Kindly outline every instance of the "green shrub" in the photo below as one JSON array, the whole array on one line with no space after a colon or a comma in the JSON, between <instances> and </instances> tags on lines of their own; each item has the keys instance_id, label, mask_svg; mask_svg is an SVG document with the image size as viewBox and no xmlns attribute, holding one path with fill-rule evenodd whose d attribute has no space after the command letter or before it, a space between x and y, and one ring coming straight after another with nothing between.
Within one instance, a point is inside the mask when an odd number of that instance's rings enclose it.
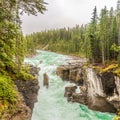
<instances>
[{"instance_id":1,"label":"green shrub","mask_svg":"<svg viewBox=\"0 0 120 120\"><path fill-rule=\"evenodd\" d=\"M34 80L35 79L31 74L24 71L20 71L18 75L18 78L22 80Z\"/></svg>"},{"instance_id":2,"label":"green shrub","mask_svg":"<svg viewBox=\"0 0 120 120\"><path fill-rule=\"evenodd\" d=\"M13 103L17 101L17 90L16 92L15 87L13 81L9 78L5 76L0 76L0 99L4 101L9 101L7 102Z\"/></svg>"}]
</instances>

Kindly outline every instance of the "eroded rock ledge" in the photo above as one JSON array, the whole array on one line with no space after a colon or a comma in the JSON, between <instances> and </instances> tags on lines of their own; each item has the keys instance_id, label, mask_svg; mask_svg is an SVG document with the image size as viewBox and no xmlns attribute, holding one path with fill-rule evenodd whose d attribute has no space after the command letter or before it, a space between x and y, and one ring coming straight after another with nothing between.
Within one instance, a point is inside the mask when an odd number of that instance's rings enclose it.
<instances>
[{"instance_id":1,"label":"eroded rock ledge","mask_svg":"<svg viewBox=\"0 0 120 120\"><path fill-rule=\"evenodd\" d=\"M32 115L32 112L34 107L34 103L37 102L37 98L39 87L38 79L34 80L26 80L28 81L20 80L15 80L15 85L16 83L17 88L21 95L21 104L20 102L21 106L20 104L21 108L21 111L17 113L16 114L13 119L14 120L22 120L20 119L25 120L30 120ZM39 69L33 66L30 66L30 73L34 76L38 76Z\"/></svg>"},{"instance_id":2,"label":"eroded rock ledge","mask_svg":"<svg viewBox=\"0 0 120 120\"><path fill-rule=\"evenodd\" d=\"M84 62L80 62L79 60L72 60L72 63L70 60L68 64L59 66L57 69L57 75L58 75L64 80L71 81L69 82L73 82L77 85L73 86L69 86L65 87L65 92L64 96L67 97L67 100L73 102L77 102L88 106L90 109L99 111L104 112L110 112L115 113L120 106L120 78L111 72L97 73L94 69L85 67L84 64ZM76 92L78 91L78 88L80 92Z\"/></svg>"}]
</instances>

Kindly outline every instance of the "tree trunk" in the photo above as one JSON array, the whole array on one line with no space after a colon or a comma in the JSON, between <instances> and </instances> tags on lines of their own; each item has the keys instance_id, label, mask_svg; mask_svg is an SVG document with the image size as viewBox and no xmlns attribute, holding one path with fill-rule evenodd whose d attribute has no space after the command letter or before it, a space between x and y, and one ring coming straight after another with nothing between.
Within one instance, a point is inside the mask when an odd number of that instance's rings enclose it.
<instances>
[{"instance_id":1,"label":"tree trunk","mask_svg":"<svg viewBox=\"0 0 120 120\"><path fill-rule=\"evenodd\" d=\"M102 40L102 64L105 65L105 42L104 41L106 40Z\"/></svg>"},{"instance_id":2,"label":"tree trunk","mask_svg":"<svg viewBox=\"0 0 120 120\"><path fill-rule=\"evenodd\" d=\"M103 45L102 52L102 64L105 65L105 54L104 47Z\"/></svg>"}]
</instances>

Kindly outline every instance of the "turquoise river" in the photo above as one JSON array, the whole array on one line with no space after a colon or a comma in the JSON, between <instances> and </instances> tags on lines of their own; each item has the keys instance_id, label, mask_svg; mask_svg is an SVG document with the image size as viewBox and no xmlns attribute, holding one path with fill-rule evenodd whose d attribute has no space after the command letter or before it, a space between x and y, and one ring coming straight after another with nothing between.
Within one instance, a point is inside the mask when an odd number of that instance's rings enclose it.
<instances>
[{"instance_id":1,"label":"turquoise river","mask_svg":"<svg viewBox=\"0 0 120 120\"><path fill-rule=\"evenodd\" d=\"M25 61L26 62L34 65L38 67L40 67L41 70L39 72L39 81L40 89L38 95L38 102L35 104L32 116L32 120L112 120L114 114L104 113L93 111L87 108L88 107L81 104L68 102L67 103L67 99L64 96L64 87L72 83L67 82L63 82L60 77L57 76L55 71L56 71L57 66L61 65L66 63L66 59L69 59L69 57L67 56L51 52L41 51L37 51L38 53L35 57L31 58L26 58ZM46 73L47 73L49 77L49 87L47 90L47 88L43 86L43 74Z\"/></svg>"}]
</instances>

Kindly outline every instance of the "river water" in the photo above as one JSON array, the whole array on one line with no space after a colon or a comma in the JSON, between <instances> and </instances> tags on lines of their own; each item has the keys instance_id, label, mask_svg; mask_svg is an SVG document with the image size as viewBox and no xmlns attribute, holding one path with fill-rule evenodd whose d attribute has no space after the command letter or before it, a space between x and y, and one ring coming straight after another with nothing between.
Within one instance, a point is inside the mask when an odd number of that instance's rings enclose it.
<instances>
[{"instance_id":1,"label":"river water","mask_svg":"<svg viewBox=\"0 0 120 120\"><path fill-rule=\"evenodd\" d=\"M108 113L104 113L93 111L89 109L85 106L81 104L68 102L66 98L64 98L64 89L66 85L73 84L68 82L63 82L60 77L57 76L55 72L58 65L65 64L67 58L68 60L69 58L69 57L64 55L58 54L51 52L41 51L37 51L38 53L38 55L32 58L27 59L26 57L25 62L27 62L41 68L40 72L39 73L39 79L40 89L38 95L38 101L35 105L34 109L33 110L32 120L112 120L113 116L113 115ZM49 87L47 90L47 88L43 86L43 74L46 73L47 73L49 77Z\"/></svg>"}]
</instances>

